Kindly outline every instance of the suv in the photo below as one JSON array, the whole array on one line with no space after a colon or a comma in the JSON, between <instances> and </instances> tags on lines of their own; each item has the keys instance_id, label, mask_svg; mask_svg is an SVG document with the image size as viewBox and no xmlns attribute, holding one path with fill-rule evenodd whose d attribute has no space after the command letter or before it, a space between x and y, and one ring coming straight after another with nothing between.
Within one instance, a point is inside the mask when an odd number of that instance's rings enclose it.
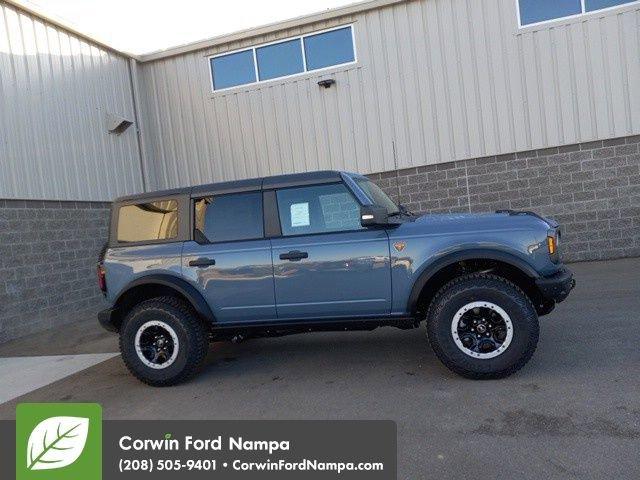
<instances>
[{"instance_id":1,"label":"suv","mask_svg":"<svg viewBox=\"0 0 640 480\"><path fill-rule=\"evenodd\" d=\"M212 184L117 198L112 207L109 241L98 263L98 281L111 307L99 313L99 321L105 329L119 333L122 358L133 375L154 387L175 384L189 377L203 363L210 341L243 339L315 331L370 330L382 326L414 329L425 319L429 341L440 360L452 371L473 379L506 377L521 368L534 354L539 334L538 316L547 314L568 295L575 283L571 272L562 265L558 249L560 237L558 224L533 213L507 210L484 214L415 215L395 203L367 177L352 173L325 171Z\"/></svg>"}]
</instances>

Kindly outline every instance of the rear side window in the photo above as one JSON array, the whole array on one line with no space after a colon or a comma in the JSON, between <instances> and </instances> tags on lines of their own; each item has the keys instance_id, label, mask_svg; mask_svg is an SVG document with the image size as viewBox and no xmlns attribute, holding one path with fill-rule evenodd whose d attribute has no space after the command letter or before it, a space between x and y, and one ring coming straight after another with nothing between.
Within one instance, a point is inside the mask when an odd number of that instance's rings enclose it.
<instances>
[{"instance_id":1,"label":"rear side window","mask_svg":"<svg viewBox=\"0 0 640 480\"><path fill-rule=\"evenodd\" d=\"M284 189L276 192L282 232L284 236L357 230L362 229L359 212L360 206L354 197L347 189L343 183Z\"/></svg>"},{"instance_id":2,"label":"rear side window","mask_svg":"<svg viewBox=\"0 0 640 480\"><path fill-rule=\"evenodd\" d=\"M263 238L262 192L251 192L245 193L231 194L207 197L196 201L195 208L196 240L202 243L207 243L256 239Z\"/></svg>"},{"instance_id":3,"label":"rear side window","mask_svg":"<svg viewBox=\"0 0 640 480\"><path fill-rule=\"evenodd\" d=\"M118 214L117 237L118 242L141 242L159 240L168 240L177 237L178 233L178 203L174 200L152 202L121 206Z\"/></svg>"}]
</instances>

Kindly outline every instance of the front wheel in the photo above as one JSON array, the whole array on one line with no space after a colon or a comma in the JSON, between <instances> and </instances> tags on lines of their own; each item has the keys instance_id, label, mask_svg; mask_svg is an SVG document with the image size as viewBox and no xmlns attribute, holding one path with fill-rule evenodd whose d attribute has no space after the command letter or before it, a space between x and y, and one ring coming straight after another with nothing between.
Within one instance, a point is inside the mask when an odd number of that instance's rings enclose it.
<instances>
[{"instance_id":1,"label":"front wheel","mask_svg":"<svg viewBox=\"0 0 640 480\"><path fill-rule=\"evenodd\" d=\"M133 308L126 318L120 330L120 348L122 357L129 371L140 380L152 386L167 386L179 383L190 377L202 364L208 349L207 329L186 304L173 297L159 297L144 301Z\"/></svg>"},{"instance_id":2,"label":"front wheel","mask_svg":"<svg viewBox=\"0 0 640 480\"><path fill-rule=\"evenodd\" d=\"M489 379L506 377L523 367L530 359L535 351L539 335L538 317L530 300L518 287L502 277L488 274L470 274L452 280L439 291L430 306L427 316L427 330L429 341L438 358L451 370L465 377L475 379Z\"/></svg>"}]
</instances>

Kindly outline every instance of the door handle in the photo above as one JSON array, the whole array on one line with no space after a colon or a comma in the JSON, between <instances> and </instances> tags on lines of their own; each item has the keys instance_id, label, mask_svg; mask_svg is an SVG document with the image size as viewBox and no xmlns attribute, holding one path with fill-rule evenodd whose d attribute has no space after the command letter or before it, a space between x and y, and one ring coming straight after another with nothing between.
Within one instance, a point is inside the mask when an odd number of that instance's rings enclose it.
<instances>
[{"instance_id":1,"label":"door handle","mask_svg":"<svg viewBox=\"0 0 640 480\"><path fill-rule=\"evenodd\" d=\"M209 258L200 258L193 260L189 261L189 266L194 267L205 267L215 265L215 259Z\"/></svg>"},{"instance_id":2,"label":"door handle","mask_svg":"<svg viewBox=\"0 0 640 480\"><path fill-rule=\"evenodd\" d=\"M294 250L287 253L280 254L279 257L281 260L298 261L302 259L308 258L308 254L309 253L300 251Z\"/></svg>"}]
</instances>

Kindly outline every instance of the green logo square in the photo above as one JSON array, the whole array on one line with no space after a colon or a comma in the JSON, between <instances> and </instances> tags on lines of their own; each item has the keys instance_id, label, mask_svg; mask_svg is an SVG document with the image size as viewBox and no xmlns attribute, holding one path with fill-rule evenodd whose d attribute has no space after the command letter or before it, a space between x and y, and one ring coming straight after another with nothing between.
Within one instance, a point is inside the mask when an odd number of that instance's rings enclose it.
<instances>
[{"instance_id":1,"label":"green logo square","mask_svg":"<svg viewBox=\"0 0 640 480\"><path fill-rule=\"evenodd\" d=\"M99 404L87 403L24 403L18 405L16 411L16 480L65 480L69 479L102 480L102 409Z\"/></svg>"}]
</instances>

